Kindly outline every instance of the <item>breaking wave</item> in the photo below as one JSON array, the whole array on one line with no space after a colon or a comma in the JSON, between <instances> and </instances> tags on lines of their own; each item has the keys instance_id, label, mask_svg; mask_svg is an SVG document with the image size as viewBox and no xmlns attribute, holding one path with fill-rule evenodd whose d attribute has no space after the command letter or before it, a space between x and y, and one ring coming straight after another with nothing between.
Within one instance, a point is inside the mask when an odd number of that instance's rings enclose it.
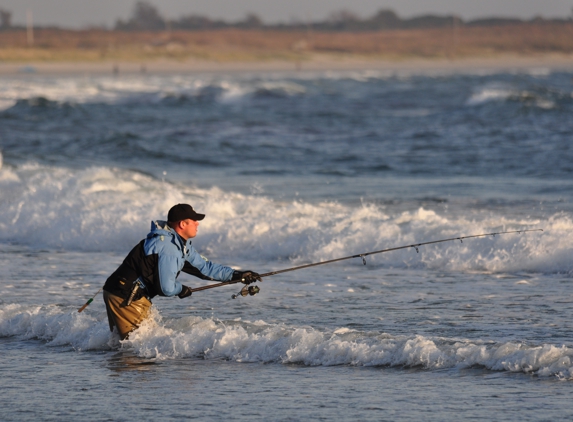
<instances>
[{"instance_id":1,"label":"breaking wave","mask_svg":"<svg viewBox=\"0 0 573 422\"><path fill-rule=\"evenodd\" d=\"M33 307L13 304L0 306L0 336L44 340L48 346L70 346L79 351L94 350L130 349L140 357L158 360L181 358L227 359L238 362L253 362L326 366L341 365L422 368L430 370L457 368L481 367L495 371L521 372L545 377L552 376L569 380L573 379L572 349L563 345L559 346L548 344L533 345L518 341L504 342L424 337L420 335L396 336L380 332L363 332L342 328L331 331L318 330L311 327L296 327L283 324L269 324L262 321L251 322L238 320L224 321L209 318L187 317L164 322L157 312L126 340L121 342L118 336L109 332L107 322L85 313L79 314L75 311L66 312L59 307Z\"/></svg>"},{"instance_id":2,"label":"breaking wave","mask_svg":"<svg viewBox=\"0 0 573 422\"><path fill-rule=\"evenodd\" d=\"M285 97L303 95L307 92L303 85L288 80L271 78L233 78L200 76L196 77L169 76L120 78L108 76L104 77L40 78L34 80L15 78L0 88L0 110L5 110L15 106L40 107L63 104L108 103L155 103L166 100L175 99L219 100L224 102L244 97Z\"/></svg>"},{"instance_id":3,"label":"breaking wave","mask_svg":"<svg viewBox=\"0 0 573 422\"><path fill-rule=\"evenodd\" d=\"M78 170L29 164L16 168L5 166L0 169L0 242L21 244L36 248L53 248L74 251L113 251L125 253L146 234L152 220L165 218L166 211L175 203L190 202L209 216L201 224L195 244L202 253L218 258L257 259L268 262L289 260L296 263L325 260L370 251L446 238L505 230L544 229L542 233L499 236L423 247L418 254L405 250L368 257L370 263L381 266L501 272L528 271L551 273L572 273L573 263L570 258L573 248L573 217L564 211L554 214L545 219L497 214L488 210L468 216L465 212L448 213L423 207L407 211L391 212L378 205L366 203L348 205L332 202L281 201L262 196L256 196L224 191L216 187L201 188L159 180L137 172L104 167L95 167Z\"/></svg>"},{"instance_id":4,"label":"breaking wave","mask_svg":"<svg viewBox=\"0 0 573 422\"><path fill-rule=\"evenodd\" d=\"M552 93L548 92L542 93L525 90L519 90L514 88L498 87L485 87L476 92L467 100L466 104L472 106L481 105L492 102L502 102L507 101L519 103L525 106L531 106L547 110L552 109L557 107L557 102L564 96L560 93Z\"/></svg>"}]
</instances>

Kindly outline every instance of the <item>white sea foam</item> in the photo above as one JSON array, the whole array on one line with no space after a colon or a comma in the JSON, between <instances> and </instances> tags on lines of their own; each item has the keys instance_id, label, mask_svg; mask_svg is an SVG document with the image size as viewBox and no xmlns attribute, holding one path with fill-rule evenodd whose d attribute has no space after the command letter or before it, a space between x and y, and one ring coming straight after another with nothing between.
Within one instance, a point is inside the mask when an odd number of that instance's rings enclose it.
<instances>
[{"instance_id":1,"label":"white sea foam","mask_svg":"<svg viewBox=\"0 0 573 422\"><path fill-rule=\"evenodd\" d=\"M490 102L503 101L511 100L543 109L552 109L556 107L556 103L551 99L535 93L527 91L521 91L513 88L494 86L488 86L477 91L467 100L466 104L472 106L479 105Z\"/></svg>"},{"instance_id":2,"label":"white sea foam","mask_svg":"<svg viewBox=\"0 0 573 422\"><path fill-rule=\"evenodd\" d=\"M160 101L167 97L191 97L203 95L208 89L212 89L216 97L224 101L230 101L258 93L264 93L288 96L304 94L306 90L302 85L286 80L267 78L262 79L256 78L219 78L208 76L185 77L181 76L138 76L127 78L120 78L108 76L82 77L24 79L14 78L0 87L0 110L4 110L15 105L18 100L28 100L31 105L35 104L39 98L60 103L72 103L76 104L91 103L120 103L143 102L152 103Z\"/></svg>"},{"instance_id":3,"label":"white sea foam","mask_svg":"<svg viewBox=\"0 0 573 422\"><path fill-rule=\"evenodd\" d=\"M387 72L367 71L357 71L338 72L309 72L296 75L296 83L292 74L238 75L233 77L206 75L175 75L165 76L135 75L128 78L110 76L42 77L28 78L4 78L5 83L0 86L0 110L5 110L15 105L18 100L27 100L31 104L37 103L37 99L44 99L60 103L82 104L87 103L154 103L169 97L196 97L210 92L215 98L225 102L236 101L252 95L293 96L306 94L308 88L304 85L321 79L332 80L349 80L361 83L369 83L373 80L382 80L395 79L402 82L409 81L416 72ZM549 98L536 96L528 91L522 91L510 86L495 84L479 88L467 101L467 105L478 105L494 101L504 101L510 99L518 101L528 101L539 108L550 109L555 107L555 102ZM414 86L402 84L405 89L412 90ZM393 90L400 89L400 86L393 85ZM438 71L434 76L441 75Z\"/></svg>"},{"instance_id":4,"label":"white sea foam","mask_svg":"<svg viewBox=\"0 0 573 422\"><path fill-rule=\"evenodd\" d=\"M0 305L0 337L15 336L26 339L40 339L46 341L47 345L54 346L71 346L77 349L86 350L108 349L113 346L119 344L118 339L110 335L109 328L106 321L99 321L86 313L70 312L63 312L61 308L56 306L28 306L16 304Z\"/></svg>"},{"instance_id":5,"label":"white sea foam","mask_svg":"<svg viewBox=\"0 0 573 422\"><path fill-rule=\"evenodd\" d=\"M447 368L464 368L477 366L497 371L519 372L541 376L554 376L564 379L573 379L573 350L568 347L548 344L532 345L515 341L502 343L474 340L431 338L419 335L395 336L384 333L363 332L341 328L333 331L323 331L308 327L296 327L283 324L268 324L263 321L221 321L209 318L191 317L165 321L156 313L126 340L120 343L116 334L109 333L106 321L96 319L88 314L78 314L75 310L66 312L57 307L28 307L20 305L1 305L0 310L0 336L42 340L51 346L70 346L78 350L107 350L119 347L132 349L139 356L151 359L164 360L189 357L203 357L207 359L227 359L239 362L296 363L314 366L348 365L367 366L419 367L431 370Z\"/></svg>"},{"instance_id":6,"label":"white sea foam","mask_svg":"<svg viewBox=\"0 0 573 422\"><path fill-rule=\"evenodd\" d=\"M477 105L492 101L496 101L505 100L517 94L513 90L502 88L495 88L491 87L489 88L485 88L475 93L468 99L467 104L470 105Z\"/></svg>"},{"instance_id":7,"label":"white sea foam","mask_svg":"<svg viewBox=\"0 0 573 422\"><path fill-rule=\"evenodd\" d=\"M0 87L0 103L3 109L13 106L18 100L25 99L44 98L48 100L62 103L66 102L82 104L82 103L95 102L113 103L121 101L140 100L145 98L149 101L157 101L175 91L179 94L194 93L203 85L204 81L195 79L135 77L129 79L109 77L73 77L69 78L39 78L31 80L14 78Z\"/></svg>"},{"instance_id":8,"label":"white sea foam","mask_svg":"<svg viewBox=\"0 0 573 422\"><path fill-rule=\"evenodd\" d=\"M167 211L175 202L190 202L210 216L200 224L200 235L194 243L207 255L236 259L257 257L265 262L288 259L298 263L331 259L346 255L452 237L504 230L544 228L545 232L522 235L515 234L422 247L417 254L410 249L369 257L369 262L382 266L502 272L529 271L570 273L573 269L570 257L573 250L573 217L566 213L553 214L544 220L495 214L489 211L468 217L465 212L442 214L427 207L391 214L381 207L371 204L345 205L332 202L309 203L300 201L283 202L268 198L223 191L216 187L205 189L161 181L137 172L101 167L78 170L29 164L16 168L3 166L0 170L0 242L14 242L32 247L87 251L127 251L146 234L152 220L164 218Z\"/></svg>"}]
</instances>

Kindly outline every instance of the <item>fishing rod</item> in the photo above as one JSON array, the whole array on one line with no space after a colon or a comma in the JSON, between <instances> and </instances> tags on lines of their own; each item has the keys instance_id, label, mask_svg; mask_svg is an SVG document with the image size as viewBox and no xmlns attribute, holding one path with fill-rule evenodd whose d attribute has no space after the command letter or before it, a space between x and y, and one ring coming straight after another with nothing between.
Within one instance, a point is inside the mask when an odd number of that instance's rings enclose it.
<instances>
[{"instance_id":1,"label":"fishing rod","mask_svg":"<svg viewBox=\"0 0 573 422\"><path fill-rule=\"evenodd\" d=\"M88 306L92 303L94 299L99 293L103 288L103 285L81 308L78 309L78 313L80 313Z\"/></svg>"},{"instance_id":2,"label":"fishing rod","mask_svg":"<svg viewBox=\"0 0 573 422\"><path fill-rule=\"evenodd\" d=\"M413 248L419 253L419 247L421 246L459 240L462 244L464 239L492 236L515 233L519 233L543 231L543 229L528 229L526 230L519 230L490 233L466 236L461 236L419 243L389 248L380 250L367 252L339 258L313 263L303 265L271 272L260 274L261 278L298 270L332 263L355 258L361 258L364 265L366 265L366 256L404 249ZM238 283L242 282L241 278L199 287L191 289L191 293ZM254 295L261 290L256 286L246 286L237 294L232 296L233 299L241 296Z\"/></svg>"}]
</instances>

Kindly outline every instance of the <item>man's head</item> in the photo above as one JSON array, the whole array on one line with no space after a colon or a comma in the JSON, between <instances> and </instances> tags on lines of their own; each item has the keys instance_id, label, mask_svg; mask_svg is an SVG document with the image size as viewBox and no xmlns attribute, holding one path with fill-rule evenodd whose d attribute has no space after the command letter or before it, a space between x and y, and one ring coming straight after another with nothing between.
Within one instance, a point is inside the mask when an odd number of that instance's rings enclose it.
<instances>
[{"instance_id":1,"label":"man's head","mask_svg":"<svg viewBox=\"0 0 573 422\"><path fill-rule=\"evenodd\" d=\"M186 204L177 204L170 209L168 213L168 223L180 236L186 240L195 237L197 233L197 229L199 225L199 221L204 219L205 215L203 214L196 213L190 205Z\"/></svg>"}]
</instances>

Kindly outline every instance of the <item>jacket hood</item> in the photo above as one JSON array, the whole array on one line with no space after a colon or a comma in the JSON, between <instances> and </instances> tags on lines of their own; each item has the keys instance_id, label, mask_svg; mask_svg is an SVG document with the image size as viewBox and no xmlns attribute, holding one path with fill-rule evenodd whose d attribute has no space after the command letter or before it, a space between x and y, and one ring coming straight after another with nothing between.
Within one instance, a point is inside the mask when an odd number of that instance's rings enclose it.
<instances>
[{"instance_id":1,"label":"jacket hood","mask_svg":"<svg viewBox=\"0 0 573 422\"><path fill-rule=\"evenodd\" d=\"M170 227L168 225L166 221L158 220L151 222L151 228L149 233L147 236L148 238L154 236L160 235L167 236L175 236L176 234L174 230Z\"/></svg>"},{"instance_id":2,"label":"jacket hood","mask_svg":"<svg viewBox=\"0 0 573 422\"><path fill-rule=\"evenodd\" d=\"M179 249L183 249L185 246L189 246L192 242L190 240L186 241L182 238L168 225L166 221L161 220L151 221L151 227L150 231L147 236L148 239L157 236L169 236L172 243L178 246Z\"/></svg>"}]
</instances>

